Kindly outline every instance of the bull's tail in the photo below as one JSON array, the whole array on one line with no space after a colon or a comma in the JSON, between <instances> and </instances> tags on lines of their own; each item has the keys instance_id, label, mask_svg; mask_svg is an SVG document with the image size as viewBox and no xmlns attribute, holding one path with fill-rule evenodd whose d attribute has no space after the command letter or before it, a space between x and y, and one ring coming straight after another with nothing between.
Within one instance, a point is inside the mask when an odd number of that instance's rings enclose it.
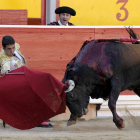
<instances>
[{"instance_id":1,"label":"bull's tail","mask_svg":"<svg viewBox=\"0 0 140 140\"><path fill-rule=\"evenodd\" d=\"M130 28L126 28L126 29L130 36L130 40L132 37L134 39L138 39L136 33ZM140 44L138 41L136 42L134 43L133 41L132 44Z\"/></svg>"}]
</instances>

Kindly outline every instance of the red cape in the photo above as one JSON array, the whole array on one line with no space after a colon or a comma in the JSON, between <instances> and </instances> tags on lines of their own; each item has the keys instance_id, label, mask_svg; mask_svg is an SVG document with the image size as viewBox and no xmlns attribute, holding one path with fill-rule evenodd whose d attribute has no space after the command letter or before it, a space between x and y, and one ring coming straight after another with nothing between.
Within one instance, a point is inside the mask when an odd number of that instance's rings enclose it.
<instances>
[{"instance_id":1,"label":"red cape","mask_svg":"<svg viewBox=\"0 0 140 140\"><path fill-rule=\"evenodd\" d=\"M33 128L35 127L44 121L48 119L61 113L64 113L66 108L65 91L65 85L58 80L54 77L51 74L35 70L28 69L28 68L23 66L23 67L16 69L9 73L15 73L22 72L25 74L19 74L7 75L7 74L0 78L0 119L1 119L11 126L22 130L27 129Z\"/></svg>"}]
</instances>

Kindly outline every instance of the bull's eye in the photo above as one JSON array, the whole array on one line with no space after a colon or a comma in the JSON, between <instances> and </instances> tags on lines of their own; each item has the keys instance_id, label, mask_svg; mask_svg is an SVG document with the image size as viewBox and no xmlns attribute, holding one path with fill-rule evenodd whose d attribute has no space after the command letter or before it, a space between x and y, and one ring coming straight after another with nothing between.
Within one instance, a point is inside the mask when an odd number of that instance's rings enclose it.
<instances>
[{"instance_id":1,"label":"bull's eye","mask_svg":"<svg viewBox=\"0 0 140 140\"><path fill-rule=\"evenodd\" d=\"M74 99L72 98L74 97L72 93L70 93L69 96L70 99Z\"/></svg>"}]
</instances>

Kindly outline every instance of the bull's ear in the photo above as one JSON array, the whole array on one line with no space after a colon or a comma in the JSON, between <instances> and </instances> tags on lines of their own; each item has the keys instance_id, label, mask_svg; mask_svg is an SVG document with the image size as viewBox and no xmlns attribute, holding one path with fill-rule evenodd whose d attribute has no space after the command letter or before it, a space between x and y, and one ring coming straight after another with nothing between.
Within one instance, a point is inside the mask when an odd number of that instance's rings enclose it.
<instances>
[{"instance_id":1,"label":"bull's ear","mask_svg":"<svg viewBox=\"0 0 140 140\"><path fill-rule=\"evenodd\" d=\"M67 80L65 83L66 87L68 87L67 90L65 90L66 93L72 91L74 89L75 85L74 81L72 80Z\"/></svg>"}]
</instances>

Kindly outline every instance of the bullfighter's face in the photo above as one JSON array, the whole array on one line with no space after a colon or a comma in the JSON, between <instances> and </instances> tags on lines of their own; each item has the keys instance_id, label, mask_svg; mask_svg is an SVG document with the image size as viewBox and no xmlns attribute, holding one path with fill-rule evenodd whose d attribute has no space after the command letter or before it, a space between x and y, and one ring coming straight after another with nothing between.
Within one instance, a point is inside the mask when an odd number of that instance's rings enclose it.
<instances>
[{"instance_id":1,"label":"bullfighter's face","mask_svg":"<svg viewBox=\"0 0 140 140\"><path fill-rule=\"evenodd\" d=\"M11 56L10 57L14 55L15 49L15 44L9 44L11 45L7 45L5 46L7 47L3 48L7 56Z\"/></svg>"}]
</instances>

